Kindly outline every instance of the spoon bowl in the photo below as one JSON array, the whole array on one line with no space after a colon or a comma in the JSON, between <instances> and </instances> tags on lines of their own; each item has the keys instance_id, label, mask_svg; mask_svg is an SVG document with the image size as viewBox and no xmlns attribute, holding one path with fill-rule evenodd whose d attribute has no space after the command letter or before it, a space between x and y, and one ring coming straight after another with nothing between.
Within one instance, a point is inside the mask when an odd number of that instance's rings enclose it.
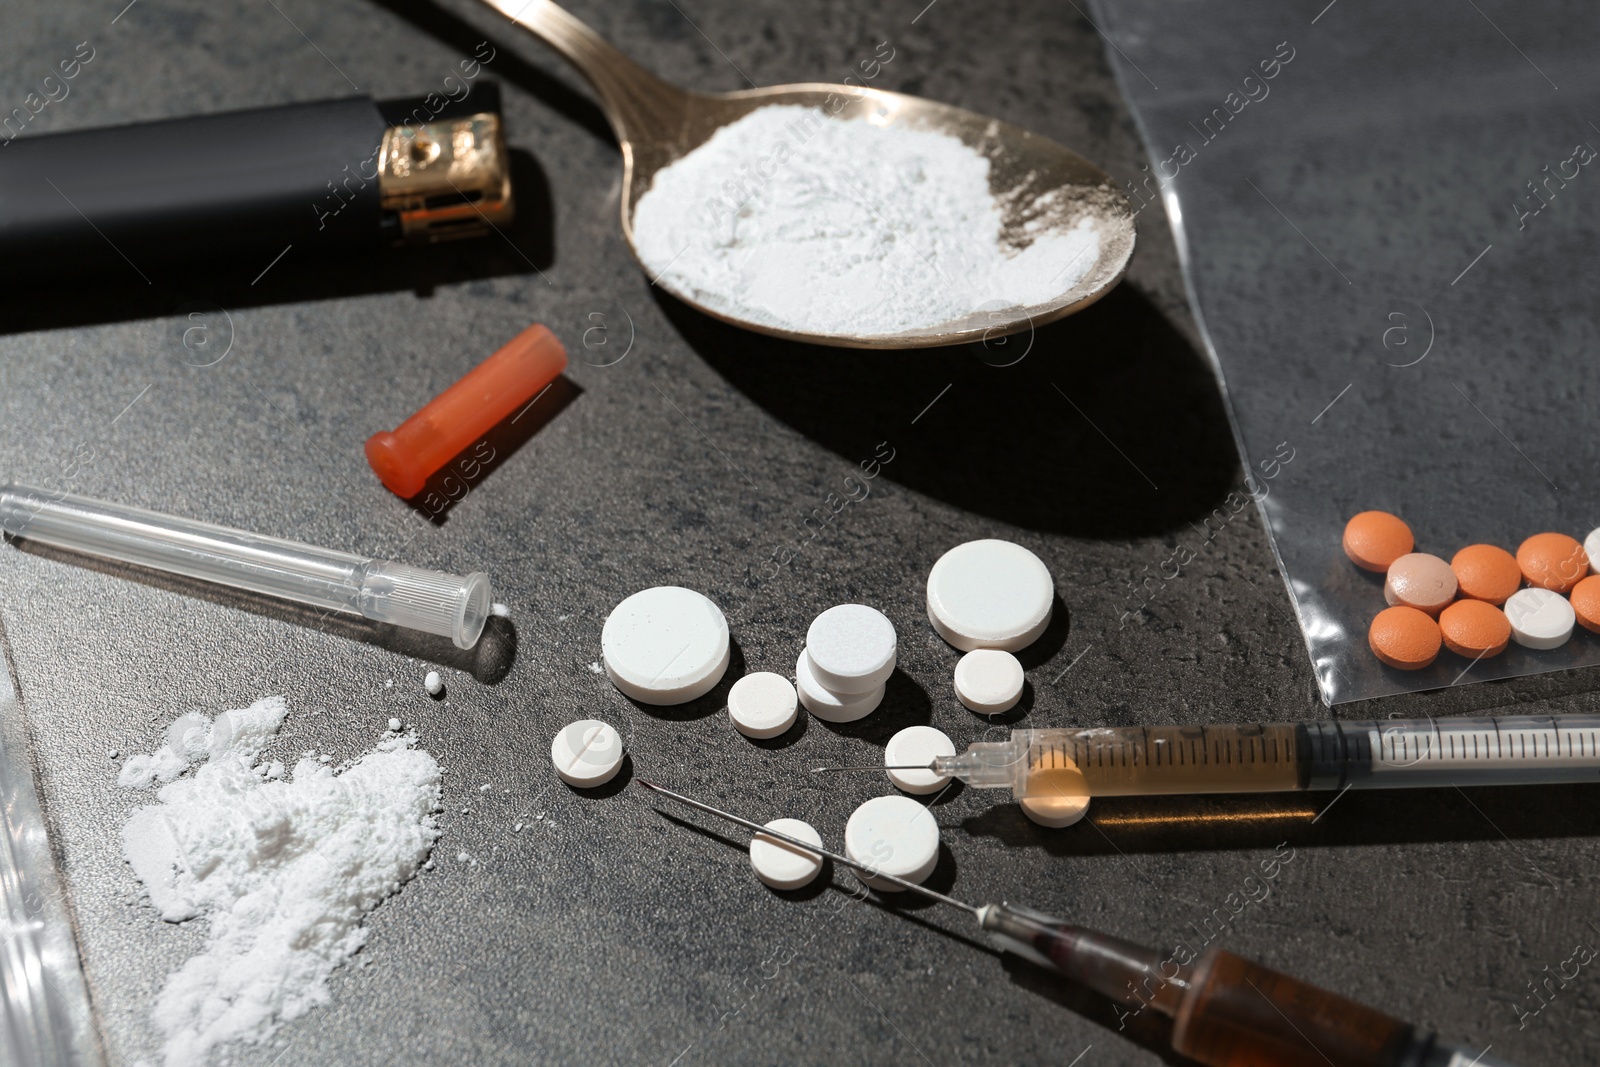
<instances>
[{"instance_id":1,"label":"spoon bowl","mask_svg":"<svg viewBox=\"0 0 1600 1067\"><path fill-rule=\"evenodd\" d=\"M801 83L723 93L700 93L671 85L644 69L551 0L483 0L566 58L593 86L620 145L624 161L621 213L622 232L641 267L634 231L634 211L660 171L708 141L718 130L761 108L782 104L817 109L833 119L940 132L956 138L988 159L990 189L1003 209L1002 238L1025 245L1027 233L1042 224L1067 226L1086 215L1094 219L1099 241L1097 261L1071 286L1042 304L1002 307L986 304L957 319L895 333L866 335L801 332L735 316L675 287L664 275L652 280L703 314L746 329L793 341L853 348L908 349L986 341L1044 325L1088 306L1110 291L1123 276L1135 244L1135 226L1128 203L1103 170L1059 144L1021 128L978 113L900 93L828 83Z\"/></svg>"}]
</instances>

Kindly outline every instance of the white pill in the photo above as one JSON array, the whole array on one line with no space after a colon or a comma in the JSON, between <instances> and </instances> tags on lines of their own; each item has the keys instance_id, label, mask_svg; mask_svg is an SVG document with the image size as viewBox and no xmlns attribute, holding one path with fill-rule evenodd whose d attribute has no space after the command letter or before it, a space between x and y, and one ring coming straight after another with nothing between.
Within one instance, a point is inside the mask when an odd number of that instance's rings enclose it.
<instances>
[{"instance_id":1,"label":"white pill","mask_svg":"<svg viewBox=\"0 0 1600 1067\"><path fill-rule=\"evenodd\" d=\"M796 665L796 686L800 703L814 716L827 722L846 723L861 719L876 709L884 696L885 687L881 685L868 693L843 695L832 692L820 684L813 673L807 651L802 650Z\"/></svg>"},{"instance_id":2,"label":"white pill","mask_svg":"<svg viewBox=\"0 0 1600 1067\"><path fill-rule=\"evenodd\" d=\"M1590 532L1584 540L1583 546L1590 563L1590 574L1600 574L1600 527Z\"/></svg>"},{"instance_id":3,"label":"white pill","mask_svg":"<svg viewBox=\"0 0 1600 1067\"><path fill-rule=\"evenodd\" d=\"M751 840L750 857L752 866L758 879L772 888L789 890L801 888L815 879L822 869L822 857L803 851L787 843L759 833ZM765 824L769 828L818 846L822 844L820 836L815 829L803 821L790 818L781 818Z\"/></svg>"},{"instance_id":4,"label":"white pill","mask_svg":"<svg viewBox=\"0 0 1600 1067\"><path fill-rule=\"evenodd\" d=\"M651 705L683 704L704 695L720 681L731 659L729 629L722 611L710 600L694 590L671 586L649 588L629 596L614 608L604 624L601 641L606 673L617 689L630 698Z\"/></svg>"},{"instance_id":5,"label":"white pill","mask_svg":"<svg viewBox=\"0 0 1600 1067\"><path fill-rule=\"evenodd\" d=\"M927 588L927 612L935 630L951 645L963 651L985 648L1017 651L1041 637L1050 622L1055 588L1048 570L1038 557L1022 546L1002 540L988 539L965 543L946 552L930 570Z\"/></svg>"},{"instance_id":6,"label":"white pill","mask_svg":"<svg viewBox=\"0 0 1600 1067\"><path fill-rule=\"evenodd\" d=\"M897 636L892 623L876 609L861 604L843 604L829 609L818 616L808 629L807 648L814 676L826 689L839 694L853 694L869 692L883 686L895 668Z\"/></svg>"},{"instance_id":7,"label":"white pill","mask_svg":"<svg viewBox=\"0 0 1600 1067\"><path fill-rule=\"evenodd\" d=\"M556 772L568 784L582 789L604 785L614 777L621 765L624 752L622 740L614 728L599 720L580 720L563 728L552 741L551 756Z\"/></svg>"},{"instance_id":8,"label":"white pill","mask_svg":"<svg viewBox=\"0 0 1600 1067\"><path fill-rule=\"evenodd\" d=\"M931 874L937 862L939 847L939 829L932 813L920 803L904 796L892 795L872 799L858 807L848 821L845 833L845 854L853 860L870 866L879 872L919 883ZM856 875L873 888L886 891L902 891L902 887L859 871Z\"/></svg>"},{"instance_id":9,"label":"white pill","mask_svg":"<svg viewBox=\"0 0 1600 1067\"><path fill-rule=\"evenodd\" d=\"M797 691L787 678L772 672L756 672L743 677L734 683L728 694L728 711L734 727L745 736L761 739L776 737L790 729L798 718Z\"/></svg>"},{"instance_id":10,"label":"white pill","mask_svg":"<svg viewBox=\"0 0 1600 1067\"><path fill-rule=\"evenodd\" d=\"M945 734L935 728L919 725L905 728L891 737L885 748L885 766L930 765L936 757L955 755L955 745ZM931 770L891 770L886 772L893 784L908 793L927 794L936 792L950 782L949 776L940 775Z\"/></svg>"},{"instance_id":11,"label":"white pill","mask_svg":"<svg viewBox=\"0 0 1600 1067\"><path fill-rule=\"evenodd\" d=\"M966 653L958 662L954 674L954 687L961 704L978 714L998 714L1013 708L1020 699L1024 688L1024 672L1021 664L1011 652L992 649L979 649Z\"/></svg>"},{"instance_id":12,"label":"white pill","mask_svg":"<svg viewBox=\"0 0 1600 1067\"><path fill-rule=\"evenodd\" d=\"M1063 828L1074 824L1084 817L1089 807L1090 797L1086 794L1072 796L1054 797L1026 797L1019 804L1026 817L1038 824L1051 828Z\"/></svg>"},{"instance_id":13,"label":"white pill","mask_svg":"<svg viewBox=\"0 0 1600 1067\"><path fill-rule=\"evenodd\" d=\"M1513 639L1522 646L1533 649L1553 649L1561 646L1570 638L1575 622L1575 613L1569 601L1559 593L1541 588L1526 588L1513 593L1504 606L1504 611L1511 624Z\"/></svg>"},{"instance_id":14,"label":"white pill","mask_svg":"<svg viewBox=\"0 0 1600 1067\"><path fill-rule=\"evenodd\" d=\"M436 696L442 692L443 688L442 680L437 671L429 671L425 677L424 684L426 691L431 695Z\"/></svg>"},{"instance_id":15,"label":"white pill","mask_svg":"<svg viewBox=\"0 0 1600 1067\"><path fill-rule=\"evenodd\" d=\"M390 718L388 721L388 730L392 732L397 732L401 730L403 724L399 718Z\"/></svg>"}]
</instances>

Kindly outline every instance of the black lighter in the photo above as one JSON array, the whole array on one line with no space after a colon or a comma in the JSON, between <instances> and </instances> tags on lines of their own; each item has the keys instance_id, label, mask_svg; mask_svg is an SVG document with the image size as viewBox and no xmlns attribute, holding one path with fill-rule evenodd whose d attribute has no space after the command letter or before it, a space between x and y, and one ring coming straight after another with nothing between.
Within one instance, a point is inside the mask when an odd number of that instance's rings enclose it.
<instances>
[{"instance_id":1,"label":"black lighter","mask_svg":"<svg viewBox=\"0 0 1600 1067\"><path fill-rule=\"evenodd\" d=\"M137 285L160 265L229 259L258 269L270 255L298 247L314 252L355 250L484 234L513 217L513 196L495 86L486 82L467 100L436 110L420 99L378 102L366 97L287 105L65 133L18 137L0 144L0 276L14 280L89 274L119 275Z\"/></svg>"}]
</instances>

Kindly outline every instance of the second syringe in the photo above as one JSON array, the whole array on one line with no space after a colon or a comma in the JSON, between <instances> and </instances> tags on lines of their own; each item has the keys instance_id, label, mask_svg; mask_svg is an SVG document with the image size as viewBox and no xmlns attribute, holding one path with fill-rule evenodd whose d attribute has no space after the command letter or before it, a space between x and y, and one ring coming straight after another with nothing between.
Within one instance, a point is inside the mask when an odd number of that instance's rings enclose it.
<instances>
[{"instance_id":1,"label":"second syringe","mask_svg":"<svg viewBox=\"0 0 1600 1067\"><path fill-rule=\"evenodd\" d=\"M979 788L1009 788L1017 799L1094 796L1268 792L1318 790L1600 782L1600 715L1518 716L1328 722L1017 730L1005 741L975 743L964 752L936 759L927 769Z\"/></svg>"}]
</instances>

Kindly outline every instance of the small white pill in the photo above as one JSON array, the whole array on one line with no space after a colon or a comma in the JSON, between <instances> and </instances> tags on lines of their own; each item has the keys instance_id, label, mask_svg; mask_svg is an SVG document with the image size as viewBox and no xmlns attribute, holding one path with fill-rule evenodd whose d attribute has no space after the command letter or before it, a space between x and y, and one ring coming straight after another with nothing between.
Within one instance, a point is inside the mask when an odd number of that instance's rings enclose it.
<instances>
[{"instance_id":1,"label":"small white pill","mask_svg":"<svg viewBox=\"0 0 1600 1067\"><path fill-rule=\"evenodd\" d=\"M1511 624L1513 640L1527 648L1545 650L1559 647L1567 642L1572 633L1575 622L1575 612L1568 600L1560 594L1550 590L1538 588L1526 588L1513 593L1506 602L1503 609Z\"/></svg>"},{"instance_id":2,"label":"small white pill","mask_svg":"<svg viewBox=\"0 0 1600 1067\"><path fill-rule=\"evenodd\" d=\"M844 695L833 693L819 683L811 669L808 653L802 649L796 665L796 686L800 703L814 716L827 722L846 723L861 719L876 709L884 696L885 687L881 685L874 690L863 694Z\"/></svg>"},{"instance_id":3,"label":"small white pill","mask_svg":"<svg viewBox=\"0 0 1600 1067\"><path fill-rule=\"evenodd\" d=\"M388 730L392 732L397 732L401 730L403 724L399 718L393 718L393 717L388 720Z\"/></svg>"},{"instance_id":4,"label":"small white pill","mask_svg":"<svg viewBox=\"0 0 1600 1067\"><path fill-rule=\"evenodd\" d=\"M606 673L617 689L630 698L649 705L675 705L694 700L712 689L721 679L730 661L731 651L728 625L722 611L703 594L677 586L661 586L640 591L623 600L609 615L603 627L601 642Z\"/></svg>"},{"instance_id":5,"label":"small white pill","mask_svg":"<svg viewBox=\"0 0 1600 1067\"><path fill-rule=\"evenodd\" d=\"M1060 797L1026 797L1019 804L1026 817L1040 825L1051 828L1062 828L1075 824L1085 816L1089 806L1090 798L1087 794Z\"/></svg>"},{"instance_id":6,"label":"small white pill","mask_svg":"<svg viewBox=\"0 0 1600 1067\"><path fill-rule=\"evenodd\" d=\"M891 737L886 746L884 759L886 766L930 765L936 757L955 755L955 745L945 734L935 728L919 725L905 728ZM927 794L936 792L950 782L949 776L940 775L931 770L891 770L886 772L892 784L908 793Z\"/></svg>"},{"instance_id":7,"label":"small white pill","mask_svg":"<svg viewBox=\"0 0 1600 1067\"><path fill-rule=\"evenodd\" d=\"M845 833L845 854L853 860L870 866L879 872L920 883L930 875L937 863L939 848L939 830L932 813L920 803L904 796L892 795L871 799L857 808L848 821ZM904 891L896 884L857 871L857 876L870 887L885 891Z\"/></svg>"},{"instance_id":8,"label":"small white pill","mask_svg":"<svg viewBox=\"0 0 1600 1067\"><path fill-rule=\"evenodd\" d=\"M856 694L869 692L882 686L894 671L897 655L897 636L892 623L876 609L861 604L843 604L829 609L818 616L808 629L807 649L814 675L820 684L836 694Z\"/></svg>"},{"instance_id":9,"label":"small white pill","mask_svg":"<svg viewBox=\"0 0 1600 1067\"><path fill-rule=\"evenodd\" d=\"M986 648L1016 651L1038 639L1049 625L1055 589L1048 570L1035 554L1020 545L997 539L971 541L947 551L930 570L927 588L927 611L934 629L951 645L963 651Z\"/></svg>"},{"instance_id":10,"label":"small white pill","mask_svg":"<svg viewBox=\"0 0 1600 1067\"><path fill-rule=\"evenodd\" d=\"M970 710L980 714L998 714L1013 708L1020 700L1024 686L1024 672L1021 664L1011 652L993 649L978 649L967 653L958 662L954 674L954 687L960 702Z\"/></svg>"},{"instance_id":11,"label":"small white pill","mask_svg":"<svg viewBox=\"0 0 1600 1067\"><path fill-rule=\"evenodd\" d=\"M760 739L777 737L791 728L799 717L796 688L783 676L770 672L756 672L743 677L734 683L728 694L728 711L734 727L748 737Z\"/></svg>"},{"instance_id":12,"label":"small white pill","mask_svg":"<svg viewBox=\"0 0 1600 1067\"><path fill-rule=\"evenodd\" d=\"M426 674L424 681L424 685L426 690L430 695L437 696L443 691L443 682L438 672L432 670Z\"/></svg>"},{"instance_id":13,"label":"small white pill","mask_svg":"<svg viewBox=\"0 0 1600 1067\"><path fill-rule=\"evenodd\" d=\"M491 605L491 615L504 618L509 616L509 607L503 603L496 602Z\"/></svg>"},{"instance_id":14,"label":"small white pill","mask_svg":"<svg viewBox=\"0 0 1600 1067\"><path fill-rule=\"evenodd\" d=\"M772 888L784 890L798 889L812 882L822 870L822 860L820 856L800 850L785 842L758 833L752 840L750 846L750 860L755 873L759 880ZM820 836L816 830L804 821L790 818L782 818L764 824L769 828L818 846L822 844Z\"/></svg>"},{"instance_id":15,"label":"small white pill","mask_svg":"<svg viewBox=\"0 0 1600 1067\"><path fill-rule=\"evenodd\" d=\"M1586 554L1589 560L1591 574L1600 574L1600 528L1596 528L1589 533L1584 540L1583 545Z\"/></svg>"},{"instance_id":16,"label":"small white pill","mask_svg":"<svg viewBox=\"0 0 1600 1067\"><path fill-rule=\"evenodd\" d=\"M554 737L551 748L551 758L557 774L568 784L580 788L591 788L603 785L614 777L621 765L624 752L622 740L612 727L600 720L580 720L565 727Z\"/></svg>"}]
</instances>

